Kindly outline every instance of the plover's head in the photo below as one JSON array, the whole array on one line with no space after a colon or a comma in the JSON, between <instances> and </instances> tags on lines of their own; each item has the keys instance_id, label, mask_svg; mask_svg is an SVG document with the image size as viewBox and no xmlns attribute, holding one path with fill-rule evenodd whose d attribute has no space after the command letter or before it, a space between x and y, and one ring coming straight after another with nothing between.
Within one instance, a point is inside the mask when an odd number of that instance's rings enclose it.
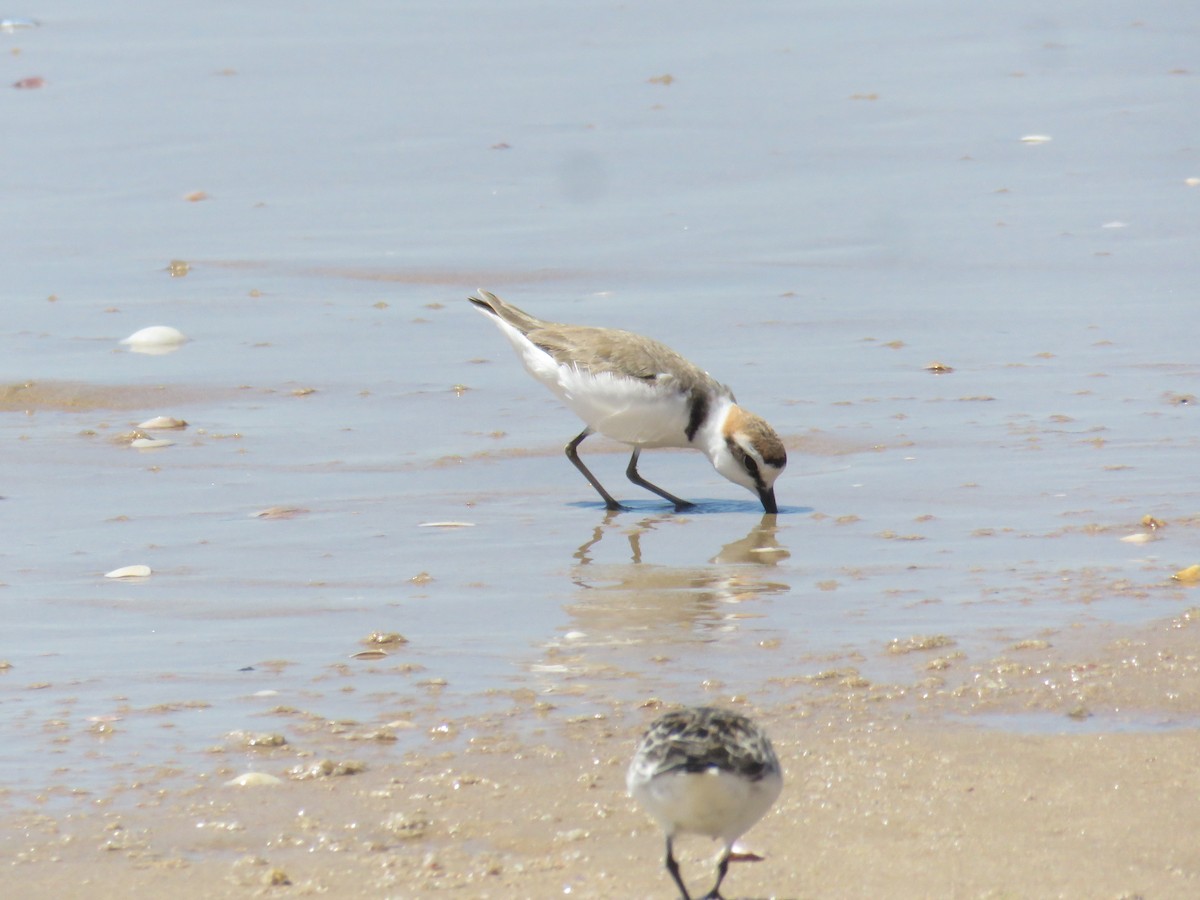
<instances>
[{"instance_id":1,"label":"plover's head","mask_svg":"<svg viewBox=\"0 0 1200 900\"><path fill-rule=\"evenodd\" d=\"M727 479L748 489L759 497L766 513L778 513L773 488L774 483L785 467L787 460L785 448L777 434L765 420L734 404L729 407L721 429L721 441L715 444L709 456L714 466Z\"/></svg>"}]
</instances>

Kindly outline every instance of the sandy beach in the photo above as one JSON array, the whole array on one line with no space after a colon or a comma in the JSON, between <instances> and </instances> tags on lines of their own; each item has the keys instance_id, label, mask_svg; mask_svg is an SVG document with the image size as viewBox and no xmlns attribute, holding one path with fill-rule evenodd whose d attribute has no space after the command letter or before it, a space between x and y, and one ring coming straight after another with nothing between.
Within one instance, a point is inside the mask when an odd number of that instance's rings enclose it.
<instances>
[{"instance_id":1,"label":"sandy beach","mask_svg":"<svg viewBox=\"0 0 1200 900\"><path fill-rule=\"evenodd\" d=\"M788 777L782 799L745 841L764 860L734 864L725 889L727 898L926 897L1185 898L1196 892L1198 876L1195 728L1178 726L1200 711L1195 611L1135 632L1075 635L1059 646L1026 647L980 665L961 661L910 684L872 684L847 672L819 672L786 690L798 699L758 710L716 692L712 700L752 712L771 734ZM84 798L49 789L31 810L4 812L3 851L22 897L100 896L245 897L251 896L406 897L674 897L661 864L661 835L624 794L624 773L638 730L665 705L658 697L627 704L612 699L602 677L578 686L600 712L564 721L551 697L516 693L505 713L479 718L441 717L435 704L422 716L375 728L359 722L332 722L289 709L277 713L288 744L245 753L244 734L211 751L211 768L201 774L162 769ZM706 890L715 846L693 838L682 843L684 872L698 890ZM429 749L389 760L378 749L402 728L426 731ZM1089 728L1090 718L1134 715L1154 724L1137 732ZM230 786L243 768L278 775L278 785ZM1030 713L1042 718L1034 732L1019 727ZM935 653L913 651L928 666Z\"/></svg>"}]
</instances>

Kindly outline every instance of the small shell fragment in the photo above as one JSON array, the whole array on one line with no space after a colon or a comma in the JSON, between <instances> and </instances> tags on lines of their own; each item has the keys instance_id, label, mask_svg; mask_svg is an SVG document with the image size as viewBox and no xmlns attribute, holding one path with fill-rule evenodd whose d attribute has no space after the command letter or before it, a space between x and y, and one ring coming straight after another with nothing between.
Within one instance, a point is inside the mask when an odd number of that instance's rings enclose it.
<instances>
[{"instance_id":1,"label":"small shell fragment","mask_svg":"<svg viewBox=\"0 0 1200 900\"><path fill-rule=\"evenodd\" d=\"M1173 574L1171 579L1187 584L1193 584L1200 583L1200 564L1196 564L1183 569Z\"/></svg>"},{"instance_id":2,"label":"small shell fragment","mask_svg":"<svg viewBox=\"0 0 1200 900\"><path fill-rule=\"evenodd\" d=\"M403 635L398 632L372 632L361 642L371 645L398 644L408 643L408 639Z\"/></svg>"},{"instance_id":3,"label":"small shell fragment","mask_svg":"<svg viewBox=\"0 0 1200 900\"><path fill-rule=\"evenodd\" d=\"M182 429L187 427L188 423L183 420L171 417L160 415L147 420L137 425L137 429L150 430L161 430Z\"/></svg>"},{"instance_id":4,"label":"small shell fragment","mask_svg":"<svg viewBox=\"0 0 1200 900\"><path fill-rule=\"evenodd\" d=\"M954 371L954 368L939 361L934 361L924 366L923 369L935 374L947 374Z\"/></svg>"},{"instance_id":5,"label":"small shell fragment","mask_svg":"<svg viewBox=\"0 0 1200 900\"><path fill-rule=\"evenodd\" d=\"M1125 536L1119 539L1123 542L1134 544L1142 544L1152 542L1159 539L1155 534L1148 532L1141 532Z\"/></svg>"},{"instance_id":6,"label":"small shell fragment","mask_svg":"<svg viewBox=\"0 0 1200 900\"><path fill-rule=\"evenodd\" d=\"M134 438L130 445L133 449L144 450L158 449L173 446L175 442L170 440L146 437Z\"/></svg>"},{"instance_id":7,"label":"small shell fragment","mask_svg":"<svg viewBox=\"0 0 1200 900\"><path fill-rule=\"evenodd\" d=\"M137 564L119 568L106 573L104 577L113 579L136 578L143 578L152 575L152 570L148 565Z\"/></svg>"},{"instance_id":8,"label":"small shell fragment","mask_svg":"<svg viewBox=\"0 0 1200 900\"><path fill-rule=\"evenodd\" d=\"M7 33L12 33L18 30L39 27L40 21L30 18L6 17L0 21L0 32Z\"/></svg>"},{"instance_id":9,"label":"small shell fragment","mask_svg":"<svg viewBox=\"0 0 1200 900\"><path fill-rule=\"evenodd\" d=\"M432 522L419 523L417 527L426 528L453 528L474 527L475 523L460 521L436 521Z\"/></svg>"},{"instance_id":10,"label":"small shell fragment","mask_svg":"<svg viewBox=\"0 0 1200 900\"><path fill-rule=\"evenodd\" d=\"M350 658L355 659L364 660L385 658L389 655L385 650L379 649L370 649L351 654Z\"/></svg>"},{"instance_id":11,"label":"small shell fragment","mask_svg":"<svg viewBox=\"0 0 1200 900\"><path fill-rule=\"evenodd\" d=\"M939 634L931 635L915 635L906 639L896 638L889 642L886 648L887 652L893 654L905 654L913 652L921 652L936 649L956 646L956 641L948 636Z\"/></svg>"},{"instance_id":12,"label":"small shell fragment","mask_svg":"<svg viewBox=\"0 0 1200 900\"><path fill-rule=\"evenodd\" d=\"M283 783L283 779L267 773L259 772L248 772L240 775L226 782L224 786L231 787L254 787L276 785Z\"/></svg>"},{"instance_id":13,"label":"small shell fragment","mask_svg":"<svg viewBox=\"0 0 1200 900\"><path fill-rule=\"evenodd\" d=\"M279 733L269 732L255 732L235 731L227 735L227 739L244 748L277 748L287 746L288 742L285 736Z\"/></svg>"},{"instance_id":14,"label":"small shell fragment","mask_svg":"<svg viewBox=\"0 0 1200 900\"><path fill-rule=\"evenodd\" d=\"M273 506L258 511L251 514L251 517L269 519L288 519L295 518L308 513L308 509L300 507L280 506Z\"/></svg>"},{"instance_id":15,"label":"small shell fragment","mask_svg":"<svg viewBox=\"0 0 1200 900\"><path fill-rule=\"evenodd\" d=\"M356 760L347 760L339 762L329 759L322 759L315 763L307 765L299 764L289 769L288 773L291 778L298 780L304 780L328 777L352 776L366 771L366 766L363 762Z\"/></svg>"},{"instance_id":16,"label":"small shell fragment","mask_svg":"<svg viewBox=\"0 0 1200 900\"><path fill-rule=\"evenodd\" d=\"M1032 144L1039 144L1052 141L1052 137L1047 135L1032 134L1023 136L1020 138L1021 142Z\"/></svg>"}]
</instances>

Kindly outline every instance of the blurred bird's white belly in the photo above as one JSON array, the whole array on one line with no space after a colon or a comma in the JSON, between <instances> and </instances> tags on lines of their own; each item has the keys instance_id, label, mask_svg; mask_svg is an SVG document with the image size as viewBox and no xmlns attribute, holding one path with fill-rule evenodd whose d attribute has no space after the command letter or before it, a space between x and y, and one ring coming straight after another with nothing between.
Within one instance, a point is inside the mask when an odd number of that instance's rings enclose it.
<instances>
[{"instance_id":1,"label":"blurred bird's white belly","mask_svg":"<svg viewBox=\"0 0 1200 900\"><path fill-rule=\"evenodd\" d=\"M669 833L683 832L733 840L747 830L765 814L780 792L781 780L777 775L753 781L724 770L713 768L703 772L676 772L657 776L635 788L636 797Z\"/></svg>"}]
</instances>

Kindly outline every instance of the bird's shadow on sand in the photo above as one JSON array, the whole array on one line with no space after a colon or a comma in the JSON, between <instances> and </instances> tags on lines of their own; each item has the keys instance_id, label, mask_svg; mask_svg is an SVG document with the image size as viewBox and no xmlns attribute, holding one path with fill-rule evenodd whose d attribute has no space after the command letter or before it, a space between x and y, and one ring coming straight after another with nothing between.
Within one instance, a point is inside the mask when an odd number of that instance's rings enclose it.
<instances>
[{"instance_id":1,"label":"bird's shadow on sand","mask_svg":"<svg viewBox=\"0 0 1200 900\"><path fill-rule=\"evenodd\" d=\"M566 504L571 507L598 511L602 513L616 513L661 514L674 512L687 516L744 513L764 515L761 504L753 500L712 499L695 501L693 506L680 510L675 510L671 504L652 500L622 501L622 508L618 510L608 510L604 503L599 501L577 501ZM812 507L794 506L780 506L777 515L811 514L816 510Z\"/></svg>"}]
</instances>

